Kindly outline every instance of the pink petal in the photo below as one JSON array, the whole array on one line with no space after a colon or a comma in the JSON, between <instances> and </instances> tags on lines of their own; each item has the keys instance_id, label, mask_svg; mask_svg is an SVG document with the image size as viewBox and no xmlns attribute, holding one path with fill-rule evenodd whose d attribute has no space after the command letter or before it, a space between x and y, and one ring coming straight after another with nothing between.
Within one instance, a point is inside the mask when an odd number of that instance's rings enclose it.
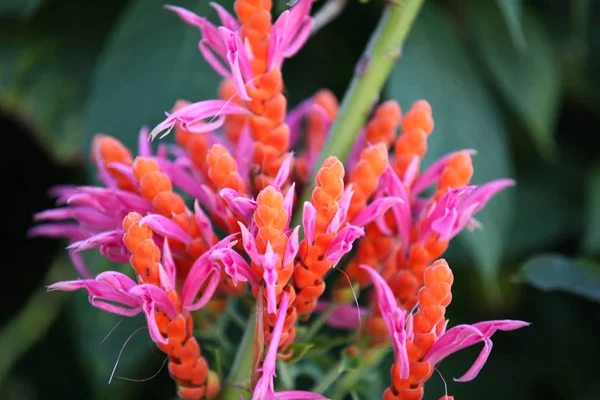
<instances>
[{"instance_id":1,"label":"pink petal","mask_svg":"<svg viewBox=\"0 0 600 400\"><path fill-rule=\"evenodd\" d=\"M76 271L82 278L87 279L92 279L93 276L87 267L80 253L79 253L74 250L68 250L69 256L74 265Z\"/></svg>"},{"instance_id":2,"label":"pink petal","mask_svg":"<svg viewBox=\"0 0 600 400\"><path fill-rule=\"evenodd\" d=\"M277 353L289 302L289 293L285 290L282 295L276 321L272 331L271 340L261 368L262 374L254 389L252 400L264 400L274 396L274 389L273 378L275 377L276 367L276 361Z\"/></svg>"},{"instance_id":3,"label":"pink petal","mask_svg":"<svg viewBox=\"0 0 600 400\"><path fill-rule=\"evenodd\" d=\"M254 141L252 138L251 131L248 123L246 123L242 129L238 141L237 145L235 148L235 158L237 163L239 175L245 179L249 176L249 172L252 165L252 160L251 156L252 152L252 148Z\"/></svg>"},{"instance_id":4,"label":"pink petal","mask_svg":"<svg viewBox=\"0 0 600 400\"><path fill-rule=\"evenodd\" d=\"M215 2L211 2L209 5L215 9L223 25L227 28L232 31L237 31L240 27L238 22L236 18L229 13L225 8Z\"/></svg>"},{"instance_id":5,"label":"pink petal","mask_svg":"<svg viewBox=\"0 0 600 400\"><path fill-rule=\"evenodd\" d=\"M348 225L342 229L332 241L325 253L324 258L332 262L332 267L336 266L342 257L352 249L352 245L355 240L364 235L364 229L352 225Z\"/></svg>"},{"instance_id":6,"label":"pink petal","mask_svg":"<svg viewBox=\"0 0 600 400\"><path fill-rule=\"evenodd\" d=\"M362 211L352 220L351 224L357 226L362 227L372 222L376 219L384 215L390 207L402 202L402 199L397 197L386 197L377 199L370 204Z\"/></svg>"},{"instance_id":7,"label":"pink petal","mask_svg":"<svg viewBox=\"0 0 600 400\"><path fill-rule=\"evenodd\" d=\"M251 268L245 260L236 252L232 249L221 249L212 252L212 258L223 263L225 272L229 276L236 287L239 281L245 282L249 281L252 286L255 287L259 284L259 280L254 274Z\"/></svg>"},{"instance_id":8,"label":"pink petal","mask_svg":"<svg viewBox=\"0 0 600 400\"><path fill-rule=\"evenodd\" d=\"M288 226L291 220L293 211L293 207L295 198L295 182L290 185L290 186L284 198L284 201L283 206L288 216L286 226Z\"/></svg>"},{"instance_id":9,"label":"pink petal","mask_svg":"<svg viewBox=\"0 0 600 400\"><path fill-rule=\"evenodd\" d=\"M159 265L159 271L161 286L167 291L174 289L175 286L176 268L168 242L168 239L165 238L163 246L162 257L162 261Z\"/></svg>"},{"instance_id":10,"label":"pink petal","mask_svg":"<svg viewBox=\"0 0 600 400\"><path fill-rule=\"evenodd\" d=\"M138 135L138 155L142 157L152 157L152 149L149 140L149 128L145 126L141 128L141 129Z\"/></svg>"},{"instance_id":11,"label":"pink petal","mask_svg":"<svg viewBox=\"0 0 600 400\"><path fill-rule=\"evenodd\" d=\"M490 337L498 330L511 331L528 325L530 324L522 321L504 320L484 322L472 325L459 325L452 328L440 336L425 356L424 361L429 362L435 365L451 354L481 342L485 343L484 347L476 361L466 374L457 380L463 382L468 381L475 378L483 366L488 357L492 347L492 343Z\"/></svg>"},{"instance_id":12,"label":"pink petal","mask_svg":"<svg viewBox=\"0 0 600 400\"><path fill-rule=\"evenodd\" d=\"M299 226L297 226L292 232L288 239L285 250L282 263L284 266L289 264L293 262L296 256L299 249Z\"/></svg>"},{"instance_id":13,"label":"pink petal","mask_svg":"<svg viewBox=\"0 0 600 400\"><path fill-rule=\"evenodd\" d=\"M395 355L395 360L399 367L399 377L405 380L409 375L409 363L406 344L407 335L405 329L404 322L406 315L406 311L399 308L395 298L391 290L383 278L372 268L362 264L360 267L368 272L373 282L377 296L377 301L382 317L383 317L391 339Z\"/></svg>"},{"instance_id":14,"label":"pink petal","mask_svg":"<svg viewBox=\"0 0 600 400\"><path fill-rule=\"evenodd\" d=\"M253 78L253 74L252 69L239 34L224 27L218 27L219 31L223 38L223 40L227 49L227 59L229 63L236 88L238 96L243 100L250 101L251 99L247 92L245 85L249 80Z\"/></svg>"},{"instance_id":15,"label":"pink petal","mask_svg":"<svg viewBox=\"0 0 600 400\"><path fill-rule=\"evenodd\" d=\"M457 225L452 233L456 235L471 221L473 216L483 208L492 197L505 188L515 185L515 181L510 179L500 179L488 183L478 187L467 197L463 200L458 208L458 212L459 216Z\"/></svg>"},{"instance_id":16,"label":"pink petal","mask_svg":"<svg viewBox=\"0 0 600 400\"><path fill-rule=\"evenodd\" d=\"M277 301L276 298L276 289L278 273L277 272L277 268L279 259L278 255L274 253L270 242L267 242L267 246L265 254L259 256L260 262L263 268L263 280L265 281L267 298L267 312L270 314L276 312Z\"/></svg>"},{"instance_id":17,"label":"pink petal","mask_svg":"<svg viewBox=\"0 0 600 400\"><path fill-rule=\"evenodd\" d=\"M111 246L118 247L122 246L122 242L123 230L114 230L112 231L102 232L98 234L92 236L84 240L78 241L71 244L66 249L76 249L77 251L81 251L93 248L102 245L107 245Z\"/></svg>"},{"instance_id":18,"label":"pink petal","mask_svg":"<svg viewBox=\"0 0 600 400\"><path fill-rule=\"evenodd\" d=\"M302 218L303 224L304 235L309 245L312 245L314 238L316 218L317 213L315 207L309 202L305 202L303 209L303 214Z\"/></svg>"},{"instance_id":19,"label":"pink petal","mask_svg":"<svg viewBox=\"0 0 600 400\"><path fill-rule=\"evenodd\" d=\"M255 239L245 226L242 223L238 222L238 224L240 227L240 231L242 235L242 240L243 246L246 252L253 262L260 263L260 255L257 249Z\"/></svg>"},{"instance_id":20,"label":"pink petal","mask_svg":"<svg viewBox=\"0 0 600 400\"><path fill-rule=\"evenodd\" d=\"M232 189L227 188L221 190L219 194L226 202L229 207L234 213L242 218L246 223L250 223L253 215L257 207L257 203L253 200L242 196L236 191Z\"/></svg>"},{"instance_id":21,"label":"pink petal","mask_svg":"<svg viewBox=\"0 0 600 400\"><path fill-rule=\"evenodd\" d=\"M192 311L202 308L210 299L214 293L219 282L220 277L219 268L210 258L210 254L205 252L193 265L188 274L183 286L181 300L183 308ZM208 282L200 298L196 300L198 293L207 281Z\"/></svg>"},{"instance_id":22,"label":"pink petal","mask_svg":"<svg viewBox=\"0 0 600 400\"><path fill-rule=\"evenodd\" d=\"M194 217L199 230L202 237L206 243L211 244L215 235L209 218L203 211L199 205L198 199L194 201Z\"/></svg>"},{"instance_id":23,"label":"pink petal","mask_svg":"<svg viewBox=\"0 0 600 400\"><path fill-rule=\"evenodd\" d=\"M367 310L363 308L358 308L354 305L344 305L340 306L337 306L327 319L326 324L330 326L338 329L353 330L358 328L361 320L361 316L364 316L367 312ZM325 301L319 301L315 309L315 312L321 312L328 308L329 303Z\"/></svg>"},{"instance_id":24,"label":"pink petal","mask_svg":"<svg viewBox=\"0 0 600 400\"><path fill-rule=\"evenodd\" d=\"M303 133L302 124L313 104L311 98L305 100L301 103L292 109L288 111L285 122L287 126L288 124L290 134L289 139L289 148L294 148L298 143L301 138Z\"/></svg>"},{"instance_id":25,"label":"pink petal","mask_svg":"<svg viewBox=\"0 0 600 400\"><path fill-rule=\"evenodd\" d=\"M177 122L179 122L192 132L194 123L201 123L203 119L229 115L248 114L247 109L234 103L221 100L208 100L187 105L169 115L165 120L154 128L149 134L152 139L156 138L161 132L166 131L161 137L166 136Z\"/></svg>"},{"instance_id":26,"label":"pink petal","mask_svg":"<svg viewBox=\"0 0 600 400\"><path fill-rule=\"evenodd\" d=\"M459 152L453 152L439 159L424 172L414 184L411 190L411 196L415 197L430 186L437 182L440 178L443 171L448 160ZM476 154L476 151L471 149L463 150L467 152L472 155Z\"/></svg>"},{"instance_id":27,"label":"pink petal","mask_svg":"<svg viewBox=\"0 0 600 400\"><path fill-rule=\"evenodd\" d=\"M141 219L139 222L139 226L147 226L159 235L179 241L187 245L192 242L193 238L182 228L172 220L161 215L157 214L149 214Z\"/></svg>"},{"instance_id":28,"label":"pink petal","mask_svg":"<svg viewBox=\"0 0 600 400\"><path fill-rule=\"evenodd\" d=\"M280 190L287 180L290 172L292 159L293 157L293 153L289 153L285 158L280 167L276 176L271 185L277 189Z\"/></svg>"}]
</instances>

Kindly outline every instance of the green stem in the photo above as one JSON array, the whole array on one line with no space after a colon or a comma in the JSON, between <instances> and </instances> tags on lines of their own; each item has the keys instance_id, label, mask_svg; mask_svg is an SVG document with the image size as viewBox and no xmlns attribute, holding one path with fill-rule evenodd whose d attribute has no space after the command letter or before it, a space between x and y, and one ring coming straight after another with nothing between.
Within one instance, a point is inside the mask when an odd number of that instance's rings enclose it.
<instances>
[{"instance_id":1,"label":"green stem","mask_svg":"<svg viewBox=\"0 0 600 400\"><path fill-rule=\"evenodd\" d=\"M253 311L249 316L243 336L238 348L232 368L220 397L223 400L239 400L241 396L248 399L250 394L248 387L252 365L252 353L255 328L255 314Z\"/></svg>"},{"instance_id":2,"label":"green stem","mask_svg":"<svg viewBox=\"0 0 600 400\"><path fill-rule=\"evenodd\" d=\"M312 324L302 339L304 343L309 343L312 339L318 332L320 329L326 322L329 316L332 314L336 307L336 306L333 302L328 305L326 309L322 311Z\"/></svg>"},{"instance_id":3,"label":"green stem","mask_svg":"<svg viewBox=\"0 0 600 400\"><path fill-rule=\"evenodd\" d=\"M400 56L402 46L424 0L389 0L379 23L372 35L366 50L356 67L354 76L344 97L337 117L331 129L327 141L313 170L313 175L309 182L313 182L319 167L328 156L335 156L343 162L347 160L359 131L363 127L371 108L376 101L390 73ZM310 201L310 197L313 187L309 183L304 191L301 204L305 201ZM300 224L300 215L296 214L294 224Z\"/></svg>"},{"instance_id":4,"label":"green stem","mask_svg":"<svg viewBox=\"0 0 600 400\"><path fill-rule=\"evenodd\" d=\"M344 360L342 359L333 367L329 371L318 384L314 386L311 390L311 392L322 394L333 384L335 383L345 370L344 367Z\"/></svg>"},{"instance_id":5,"label":"green stem","mask_svg":"<svg viewBox=\"0 0 600 400\"><path fill-rule=\"evenodd\" d=\"M345 374L343 378L338 382L333 393L334 393L333 400L340 400L344 398L346 394L353 390L364 375L366 370L368 371L379 365L383 359L389 352L389 346L379 347L367 349L361 356L361 362L359 368L352 370Z\"/></svg>"}]
</instances>

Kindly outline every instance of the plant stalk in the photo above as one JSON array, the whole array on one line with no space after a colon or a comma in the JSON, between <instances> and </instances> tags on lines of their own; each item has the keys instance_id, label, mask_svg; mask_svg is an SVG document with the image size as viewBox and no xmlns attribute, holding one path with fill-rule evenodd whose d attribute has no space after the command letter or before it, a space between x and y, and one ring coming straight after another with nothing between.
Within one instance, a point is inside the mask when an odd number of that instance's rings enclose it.
<instances>
[{"instance_id":1,"label":"plant stalk","mask_svg":"<svg viewBox=\"0 0 600 400\"><path fill-rule=\"evenodd\" d=\"M255 313L253 311L248 319L244 333L234 360L233 366L220 396L221 400L239 400L241 395L245 398L249 398L250 393L248 390L250 379L250 375L252 368L252 355L255 327Z\"/></svg>"},{"instance_id":2,"label":"plant stalk","mask_svg":"<svg viewBox=\"0 0 600 400\"><path fill-rule=\"evenodd\" d=\"M313 170L313 174L309 182L314 182L318 168L328 156L335 156L342 162L346 161L354 144L359 131L363 127L373 105L376 101L392 69L400 57L402 46L423 3L423 0L389 0L376 29L373 33L365 51L355 68L355 74L345 94L337 117L328 136L328 139ZM304 191L301 204L305 201L310 201L313 185L309 184ZM294 224L300 224L300 215L296 214Z\"/></svg>"}]
</instances>

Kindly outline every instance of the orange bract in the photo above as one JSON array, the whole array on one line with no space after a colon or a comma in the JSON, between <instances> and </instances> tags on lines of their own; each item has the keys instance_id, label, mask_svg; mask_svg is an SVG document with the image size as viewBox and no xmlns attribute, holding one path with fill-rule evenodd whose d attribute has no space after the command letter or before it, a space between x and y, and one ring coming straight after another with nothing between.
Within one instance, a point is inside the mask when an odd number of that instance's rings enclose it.
<instances>
[{"instance_id":1,"label":"orange bract","mask_svg":"<svg viewBox=\"0 0 600 400\"><path fill-rule=\"evenodd\" d=\"M396 136L396 132L402 120L401 110L399 104L394 100L390 100L378 106L373 116L366 127L365 137L368 143L374 144L382 142L389 148Z\"/></svg>"},{"instance_id":2,"label":"orange bract","mask_svg":"<svg viewBox=\"0 0 600 400\"><path fill-rule=\"evenodd\" d=\"M347 220L350 221L361 211L366 207L368 200L378 187L379 179L388 165L388 156L386 144L380 141L378 144L368 147L361 152L360 159L351 172L349 181L353 186L354 194L352 198L348 212Z\"/></svg>"},{"instance_id":3,"label":"orange bract","mask_svg":"<svg viewBox=\"0 0 600 400\"><path fill-rule=\"evenodd\" d=\"M304 239L300 245L297 262L294 271L294 285L298 292L294 305L300 314L308 317L316 306L318 298L323 294L325 287L323 279L332 266L331 261L323 259L324 254L337 232L325 233L328 227L339 208L338 201L344 192L344 166L336 157L328 157L316 176L316 186L312 193L312 203L317 212L315 224L314 241L311 245Z\"/></svg>"},{"instance_id":4,"label":"orange bract","mask_svg":"<svg viewBox=\"0 0 600 400\"><path fill-rule=\"evenodd\" d=\"M469 184L473 174L472 160L470 154L466 151L460 151L451 157L447 162L438 183L436 192L433 200L438 201L447 193L448 189L464 187Z\"/></svg>"},{"instance_id":5,"label":"orange bract","mask_svg":"<svg viewBox=\"0 0 600 400\"><path fill-rule=\"evenodd\" d=\"M404 117L402 125L402 133L396 142L395 147L395 158L392 165L397 175L402 179L409 166L416 158L421 159L427 151L427 137L432 132L434 124L430 105L425 100L421 100L412 105L410 110Z\"/></svg>"},{"instance_id":6,"label":"orange bract","mask_svg":"<svg viewBox=\"0 0 600 400\"><path fill-rule=\"evenodd\" d=\"M242 195L245 195L246 190L244 181L237 171L237 164L234 158L229 153L226 148L219 144L215 144L210 149L207 155L206 160L208 167L208 176L218 191L227 188L233 189Z\"/></svg>"},{"instance_id":7,"label":"orange bract","mask_svg":"<svg viewBox=\"0 0 600 400\"><path fill-rule=\"evenodd\" d=\"M109 164L114 163L120 163L129 166L132 164L132 156L130 151L119 141L114 137L99 134L94 137L92 144L92 161L96 163L96 157L100 156L103 162L104 167L115 181L118 188L124 190L131 191L135 191L135 186L128 178Z\"/></svg>"},{"instance_id":8,"label":"orange bract","mask_svg":"<svg viewBox=\"0 0 600 400\"><path fill-rule=\"evenodd\" d=\"M282 264L284 254L288 238L284 231L288 224L288 214L284 207L284 196L272 186L268 186L259 193L256 200L258 206L254 214L253 221L258 230L256 237L257 250L263 255L267 249L267 243L271 246L278 259L276 270L277 276L276 292L279 301L281 295L285 289L290 293L290 304L293 304L295 297L295 290L288 284L293 272L293 262L286 265ZM284 325L279 347L281 351L285 351L295 338L295 323L297 319L295 307L288 307L287 314ZM271 330L275 323L276 313L265 315L265 338L269 343ZM253 273L261 279L264 271L262 265L252 263ZM254 295L258 296L258 288L254 288Z\"/></svg>"},{"instance_id":9,"label":"orange bract","mask_svg":"<svg viewBox=\"0 0 600 400\"><path fill-rule=\"evenodd\" d=\"M425 356L445 326L445 310L452 300L451 287L453 280L453 274L445 260L441 259L436 261L424 271L424 286L419 293L419 305L418 310L413 319L414 336L412 340L407 341L407 348L410 365L409 378L400 380L395 364L391 370L392 385L386 391L383 399L421 399L423 395L423 385L433 372L433 366L429 363L421 361Z\"/></svg>"}]
</instances>

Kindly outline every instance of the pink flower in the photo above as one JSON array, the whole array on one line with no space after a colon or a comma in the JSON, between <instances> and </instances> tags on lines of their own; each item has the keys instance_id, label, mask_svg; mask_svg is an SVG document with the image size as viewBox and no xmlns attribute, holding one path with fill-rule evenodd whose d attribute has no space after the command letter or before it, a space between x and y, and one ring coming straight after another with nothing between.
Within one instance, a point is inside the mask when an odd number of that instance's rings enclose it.
<instances>
[{"instance_id":1,"label":"pink flower","mask_svg":"<svg viewBox=\"0 0 600 400\"><path fill-rule=\"evenodd\" d=\"M478 374L487 360L492 348L491 336L498 330L507 331L515 330L530 325L526 322L513 320L499 320L476 323L472 325L458 325L444 332L436 338L435 343L424 356L423 361L436 365L449 355L480 342L484 342L484 348L475 362L465 375L455 381L464 382L473 380ZM400 378L408 378L409 366L406 348L406 340L413 340L412 323L412 313L406 317L407 311L400 308L390 288L383 278L373 268L364 265L360 266L370 274L376 291L378 305L392 341L396 362L399 366Z\"/></svg>"},{"instance_id":2,"label":"pink flower","mask_svg":"<svg viewBox=\"0 0 600 400\"><path fill-rule=\"evenodd\" d=\"M224 264L227 271L244 269L237 263L245 263L241 257L231 248L235 244L231 235L222 240L196 260L186 278L181 291L181 310L171 300L168 293L176 288L176 269L167 240L164 241L162 261L159 265L160 284L137 283L127 275L113 271L107 271L100 274L94 279L86 279L58 282L50 286L48 290L74 291L80 289L84 289L89 293L90 303L97 308L122 316L133 316L143 312L146 318L151 338L154 342L161 343L169 342L159 330L156 318L156 311L160 311L166 314L169 319L174 320L180 312L185 314L204 307L212 297L221 278L221 269Z\"/></svg>"},{"instance_id":3,"label":"pink flower","mask_svg":"<svg viewBox=\"0 0 600 400\"><path fill-rule=\"evenodd\" d=\"M276 359L289 301L289 293L285 292L282 295L277 314L276 322L272 332L271 340L261 368L259 370L262 374L255 387L252 396L252 400L279 400L326 399L326 397L316 393L301 391L287 391L275 392L273 379L276 375Z\"/></svg>"},{"instance_id":4,"label":"pink flower","mask_svg":"<svg viewBox=\"0 0 600 400\"><path fill-rule=\"evenodd\" d=\"M165 7L174 12L186 23L199 28L202 38L199 43L199 49L206 60L221 76L233 78L239 96L244 100L250 100L245 86L250 85L255 77L249 63L254 57L249 46L245 46L237 21L223 8L211 2L211 4L216 10L224 26L218 27L209 22L206 18L201 17L186 9L174 6ZM273 25L268 52L268 70L281 68L284 59L291 57L299 51L308 39L312 28L312 20L310 12L314 0L299 0L291 9L284 11Z\"/></svg>"}]
</instances>

